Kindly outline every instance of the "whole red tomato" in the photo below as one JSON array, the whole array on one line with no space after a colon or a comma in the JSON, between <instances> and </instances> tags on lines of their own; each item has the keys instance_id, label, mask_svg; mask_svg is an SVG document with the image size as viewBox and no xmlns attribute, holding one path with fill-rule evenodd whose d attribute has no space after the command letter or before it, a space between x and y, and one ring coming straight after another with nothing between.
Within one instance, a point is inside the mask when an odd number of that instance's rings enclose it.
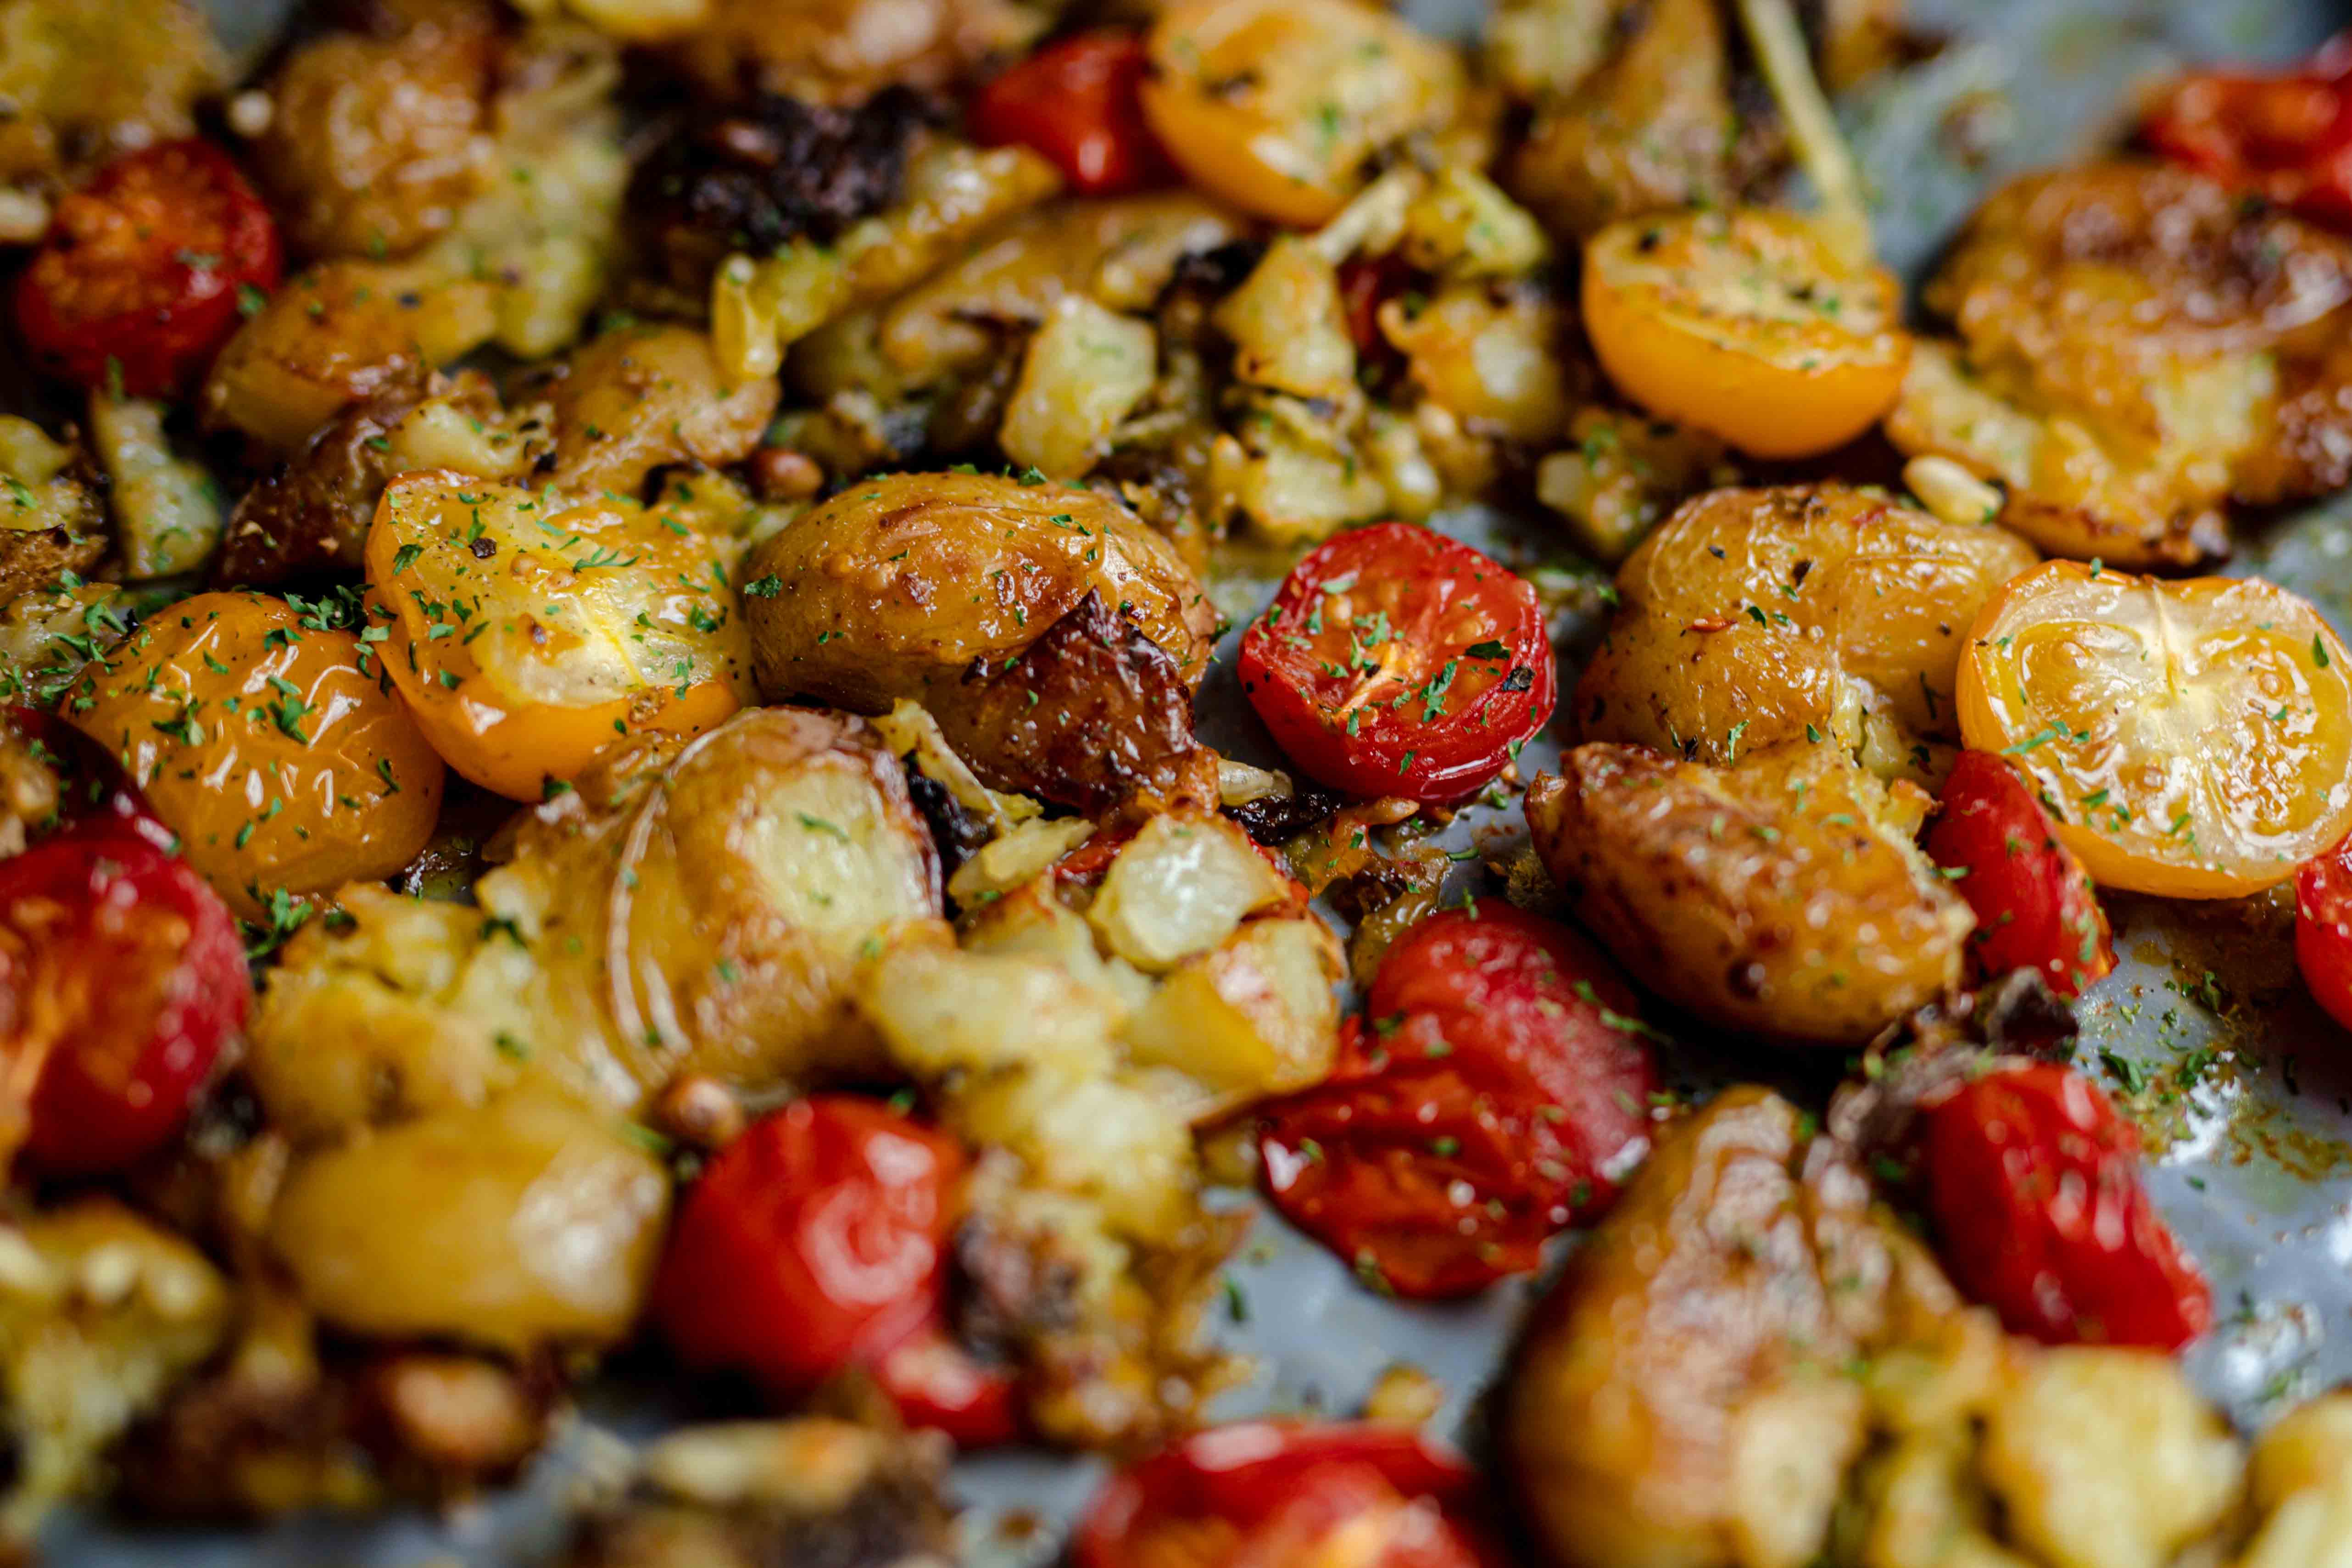
<instances>
[{"instance_id":1,"label":"whole red tomato","mask_svg":"<svg viewBox=\"0 0 2352 1568\"><path fill-rule=\"evenodd\" d=\"M1075 1568L1295 1568L1302 1564L1343 1561L1351 1568L1498 1568L1506 1561L1477 1521L1477 1479L1462 1462L1408 1430L1393 1426L1255 1422L1205 1430L1121 1470L1102 1488L1077 1528L1071 1552Z\"/></svg>"},{"instance_id":2,"label":"whole red tomato","mask_svg":"<svg viewBox=\"0 0 2352 1568\"><path fill-rule=\"evenodd\" d=\"M2325 224L2352 229L2352 33L2339 34L2302 66L2282 72L2203 72L2179 79L2155 99L2144 121L2145 135L2157 150L2237 188L2252 191Z\"/></svg>"},{"instance_id":3,"label":"whole red tomato","mask_svg":"<svg viewBox=\"0 0 2352 1568\"><path fill-rule=\"evenodd\" d=\"M1238 668L1244 694L1288 757L1316 781L1360 797L1402 796L1434 805L1458 804L1495 779L1553 712L1557 677L1541 607L1531 586L1486 555L1423 527L1390 522L1338 535L1306 556L1284 582L1272 605L1244 632Z\"/></svg>"},{"instance_id":4,"label":"whole red tomato","mask_svg":"<svg viewBox=\"0 0 2352 1568\"><path fill-rule=\"evenodd\" d=\"M1172 170L1142 113L1139 91L1148 58L1144 41L1131 31L1107 29L1076 35L1048 46L987 83L974 97L969 119L975 139L987 145L1024 144L1055 164L1077 195L1094 196L1129 194L1168 182Z\"/></svg>"},{"instance_id":5,"label":"whole red tomato","mask_svg":"<svg viewBox=\"0 0 2352 1568\"><path fill-rule=\"evenodd\" d=\"M940 1330L948 1240L965 1160L955 1142L877 1101L854 1096L820 1096L798 1101L754 1124L718 1154L683 1203L652 1297L655 1319L682 1360L697 1369L748 1371L781 1398L795 1398L848 1366L871 1369L910 1419L975 1443L1009 1436L1013 1397L1009 1377L965 1358Z\"/></svg>"},{"instance_id":6,"label":"whole red tomato","mask_svg":"<svg viewBox=\"0 0 2352 1568\"><path fill-rule=\"evenodd\" d=\"M1948 1086L1922 1102L1918 1151L1926 1206L1937 1234L1939 1254L1961 1291L1996 1309L2008 1329L2053 1344L2092 1342L2172 1350L2200 1334L2211 1323L2210 1289L2157 1211L2140 1179L2138 1136L2096 1084L2076 1070L2054 1064L2027 1062Z\"/></svg>"},{"instance_id":7,"label":"whole red tomato","mask_svg":"<svg viewBox=\"0 0 2352 1568\"><path fill-rule=\"evenodd\" d=\"M1657 1083L1631 989L1599 951L1566 927L1495 902L1438 912L1408 930L1387 952L1368 994L1369 1028L1351 1023L1333 1079L1265 1108L1260 1148L1269 1196L1289 1219L1400 1294L1420 1297L1461 1295L1535 1266L1545 1237L1607 1205L1625 1167L1646 1149L1647 1104Z\"/></svg>"},{"instance_id":8,"label":"whole red tomato","mask_svg":"<svg viewBox=\"0 0 2352 1568\"><path fill-rule=\"evenodd\" d=\"M105 816L0 863L0 1035L7 1039L4 1123L14 1122L26 1161L47 1172L82 1175L117 1170L162 1147L176 1134L226 1038L243 1025L250 997L247 962L234 917L201 877L119 818Z\"/></svg>"},{"instance_id":9,"label":"whole red tomato","mask_svg":"<svg viewBox=\"0 0 2352 1568\"><path fill-rule=\"evenodd\" d=\"M2352 1030L2352 840L2302 866L2295 880L2297 913L2294 940L2299 968L2312 997L2338 1023Z\"/></svg>"},{"instance_id":10,"label":"whole red tomato","mask_svg":"<svg viewBox=\"0 0 2352 1568\"><path fill-rule=\"evenodd\" d=\"M2060 995L2072 997L2113 969L2115 960L2109 926L2089 878L2074 854L2058 840L2051 818L2022 775L2005 760L1989 752L1963 752L1939 795L1940 810L1921 843L1929 858L1957 877L1952 885L1969 905L1978 923L1969 943L1972 961L1979 973L1995 977L2019 968L2032 968Z\"/></svg>"},{"instance_id":11,"label":"whole red tomato","mask_svg":"<svg viewBox=\"0 0 2352 1568\"><path fill-rule=\"evenodd\" d=\"M227 154L207 142L190 139L125 154L105 166L87 186L60 199L43 245L18 280L16 310L25 341L44 371L85 388L109 387L134 396L172 395L200 374L239 324L248 300L278 285L282 270L282 248L274 220Z\"/></svg>"}]
</instances>

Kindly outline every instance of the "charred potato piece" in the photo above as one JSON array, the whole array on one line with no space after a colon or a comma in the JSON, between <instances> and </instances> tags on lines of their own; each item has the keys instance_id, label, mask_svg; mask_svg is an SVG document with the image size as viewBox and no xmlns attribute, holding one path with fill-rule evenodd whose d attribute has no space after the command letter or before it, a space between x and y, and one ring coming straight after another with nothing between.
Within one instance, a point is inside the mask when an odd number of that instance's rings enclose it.
<instances>
[{"instance_id":1,"label":"charred potato piece","mask_svg":"<svg viewBox=\"0 0 2352 1568\"><path fill-rule=\"evenodd\" d=\"M1867 1178L1841 1151L1811 1139L1798 1108L1760 1089L1736 1088L1664 1134L1602 1224L1588 1237L1537 1311L1501 1387L1504 1465L1538 1539L1561 1568L1794 1568L1816 1560L1849 1467L1863 1452L1870 1417L1864 1385L1846 1372L1854 1358L1913 1339L1958 1307L1948 1288L1896 1226L1871 1209Z\"/></svg>"},{"instance_id":2,"label":"charred potato piece","mask_svg":"<svg viewBox=\"0 0 2352 1568\"><path fill-rule=\"evenodd\" d=\"M402 0L376 10L388 26L382 36L332 32L297 46L269 84L274 112L254 148L257 166L293 247L315 258L402 256L450 227L488 172L480 139L494 63L496 19L488 7L473 0Z\"/></svg>"},{"instance_id":3,"label":"charred potato piece","mask_svg":"<svg viewBox=\"0 0 2352 1568\"><path fill-rule=\"evenodd\" d=\"M1911 842L1926 797L1906 783L1887 786L1827 746L1798 743L1724 768L1672 761L1646 749L1604 743L1582 745L1562 759L1562 777L1539 779L1528 796L1528 815L1538 854L1572 899L1580 918L1648 988L1715 1024L1792 1044L1853 1047L1958 984L1971 915Z\"/></svg>"},{"instance_id":4,"label":"charred potato piece","mask_svg":"<svg viewBox=\"0 0 2352 1568\"><path fill-rule=\"evenodd\" d=\"M2352 413L2332 403L2352 364L2335 353L2352 299L2352 241L2260 205L2179 165L2109 163L2021 178L1996 193L1978 213L1926 291L1928 307L1954 322L1956 344L1924 344L1885 429L1906 452L1943 454L2011 488L2004 521L2053 552L2137 567L2191 564L2227 547L2221 507L2234 494L2267 500L2292 500L2326 481L2329 465L2298 462L2292 450L2325 441L2313 424L2352 436Z\"/></svg>"},{"instance_id":5,"label":"charred potato piece","mask_svg":"<svg viewBox=\"0 0 2352 1568\"><path fill-rule=\"evenodd\" d=\"M495 289L488 280L451 279L430 266L335 260L292 279L235 335L216 358L198 401L209 426L239 430L279 454L299 453L319 427L352 404L451 363L488 342L496 329Z\"/></svg>"},{"instance_id":6,"label":"charred potato piece","mask_svg":"<svg viewBox=\"0 0 2352 1568\"><path fill-rule=\"evenodd\" d=\"M754 549L740 569L761 689L773 699L798 696L880 713L903 696L940 707L955 703L954 689L976 660L998 666L1016 657L1093 592L1169 656L1188 685L1196 686L1204 670L1216 616L1198 584L1170 545L1119 505L1091 491L973 474L893 475L857 483Z\"/></svg>"},{"instance_id":7,"label":"charred potato piece","mask_svg":"<svg viewBox=\"0 0 2352 1568\"><path fill-rule=\"evenodd\" d=\"M2036 552L2015 535L1992 526L1948 523L1879 495L1834 485L1710 491L1682 505L1628 560L1615 579L1620 605L1570 703L1582 739L1638 743L1714 764L1767 747L1812 741L1834 744L1881 773L1927 774L1928 755L1912 750L1920 740L1958 740L1954 691L1962 641L1980 605L2001 583L2036 563Z\"/></svg>"},{"instance_id":8,"label":"charred potato piece","mask_svg":"<svg viewBox=\"0 0 2352 1568\"><path fill-rule=\"evenodd\" d=\"M1018 657L999 667L977 659L958 686L937 704L939 722L949 742L991 788L1024 794L1096 816L1140 790L1163 800L1214 798L1216 760L1193 739L1192 688L1173 658L1091 590Z\"/></svg>"},{"instance_id":9,"label":"charred potato piece","mask_svg":"<svg viewBox=\"0 0 2352 1568\"><path fill-rule=\"evenodd\" d=\"M758 446L778 405L779 390L773 378L759 378L732 386L723 378L707 334L679 326L643 326L609 331L580 349L550 389L556 444L552 482L575 493L637 495L655 468L688 461L713 468L740 461Z\"/></svg>"},{"instance_id":10,"label":"charred potato piece","mask_svg":"<svg viewBox=\"0 0 2352 1568\"><path fill-rule=\"evenodd\" d=\"M516 1091L479 1107L446 1110L302 1156L288 1173L268 1220L268 1241L324 1323L370 1338L437 1338L516 1354L552 1345L599 1347L617 1342L632 1327L650 1283L668 1210L669 1172L614 1118L546 1092Z\"/></svg>"},{"instance_id":11,"label":"charred potato piece","mask_svg":"<svg viewBox=\"0 0 2352 1568\"><path fill-rule=\"evenodd\" d=\"M617 758L520 823L509 862L476 884L477 908L406 900L368 887L345 889L346 928L306 927L267 978L250 1032L249 1072L270 1119L299 1138L327 1138L379 1120L479 1105L520 1085L541 1080L627 1115L675 1077L699 1074L752 1090L879 1067L878 1047L847 1016L845 994L868 942L938 918L942 904L935 851L907 795L899 766L857 721L800 710L748 711L674 752Z\"/></svg>"}]
</instances>

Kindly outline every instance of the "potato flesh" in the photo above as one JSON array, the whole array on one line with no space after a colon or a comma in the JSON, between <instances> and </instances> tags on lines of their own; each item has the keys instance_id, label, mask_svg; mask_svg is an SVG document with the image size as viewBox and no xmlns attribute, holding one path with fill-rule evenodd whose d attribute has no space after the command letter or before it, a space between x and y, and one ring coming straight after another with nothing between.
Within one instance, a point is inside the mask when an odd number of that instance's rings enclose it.
<instances>
[{"instance_id":1,"label":"potato flesh","mask_svg":"<svg viewBox=\"0 0 2352 1568\"><path fill-rule=\"evenodd\" d=\"M1215 614L1192 574L1168 543L1123 508L1093 492L972 474L892 475L857 483L753 549L740 567L761 689L772 699L809 698L866 712L884 712L898 698L921 699L952 684L974 660L1002 661L1029 645L1092 590L1134 620L1196 683L1203 670Z\"/></svg>"},{"instance_id":2,"label":"potato flesh","mask_svg":"<svg viewBox=\"0 0 2352 1568\"><path fill-rule=\"evenodd\" d=\"M290 1170L269 1220L268 1240L322 1320L350 1332L385 1338L438 1337L518 1354L549 1344L603 1346L620 1341L634 1322L650 1280L669 1205L667 1169L607 1116L560 1097L520 1090L481 1106L439 1111L304 1157Z\"/></svg>"},{"instance_id":3,"label":"potato flesh","mask_svg":"<svg viewBox=\"0 0 2352 1568\"><path fill-rule=\"evenodd\" d=\"M1925 773L1914 746L1958 739L1955 688L1962 643L1978 611L2003 582L2034 564L2037 552L2004 529L1943 522L1924 512L1840 485L1710 491L1686 503L1648 536L1618 573L1619 609L1570 705L1582 739L1633 742L1719 764L1775 745L1820 742L1864 757L1884 773Z\"/></svg>"}]
</instances>

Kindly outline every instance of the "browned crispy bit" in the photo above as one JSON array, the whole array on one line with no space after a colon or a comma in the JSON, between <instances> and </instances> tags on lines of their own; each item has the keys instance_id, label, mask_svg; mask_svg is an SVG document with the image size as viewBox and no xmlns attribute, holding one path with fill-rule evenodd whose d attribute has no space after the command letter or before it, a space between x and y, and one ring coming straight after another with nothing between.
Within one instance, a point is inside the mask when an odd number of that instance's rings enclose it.
<instances>
[{"instance_id":1,"label":"browned crispy bit","mask_svg":"<svg viewBox=\"0 0 2352 1568\"><path fill-rule=\"evenodd\" d=\"M386 479L381 448L389 429L425 399L432 375L425 366L412 363L320 429L300 455L282 464L240 498L232 512L215 566L215 580L224 584L275 585L328 571L358 569L364 538Z\"/></svg>"},{"instance_id":2,"label":"browned crispy bit","mask_svg":"<svg viewBox=\"0 0 2352 1568\"><path fill-rule=\"evenodd\" d=\"M1095 814L1143 791L1163 797L1214 798L1214 758L1193 740L1192 694L1175 659L1092 590L1017 657L1000 667L976 660L960 685L940 695L937 717L950 742L986 784Z\"/></svg>"}]
</instances>

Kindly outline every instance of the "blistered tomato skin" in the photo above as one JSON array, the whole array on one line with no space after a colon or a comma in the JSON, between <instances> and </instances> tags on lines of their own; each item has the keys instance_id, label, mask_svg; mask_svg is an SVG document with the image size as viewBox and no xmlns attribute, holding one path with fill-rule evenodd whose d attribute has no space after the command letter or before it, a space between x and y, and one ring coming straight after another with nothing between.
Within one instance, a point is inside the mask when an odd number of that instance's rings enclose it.
<instances>
[{"instance_id":1,"label":"blistered tomato skin","mask_svg":"<svg viewBox=\"0 0 2352 1568\"><path fill-rule=\"evenodd\" d=\"M282 249L276 224L226 153L201 140L187 140L126 153L103 168L89 185L60 199L44 245L18 280L16 318L28 347L45 371L85 388L111 388L132 396L170 395L194 380L239 325L255 293L275 289L282 271Z\"/></svg>"},{"instance_id":2,"label":"blistered tomato skin","mask_svg":"<svg viewBox=\"0 0 2352 1568\"><path fill-rule=\"evenodd\" d=\"M375 644L268 595L211 592L181 601L156 614L61 698L58 713L118 761L156 816L179 836L181 852L241 916L264 920L276 895L296 898L330 891L347 881L383 879L413 860L434 830L445 776L442 763L391 688Z\"/></svg>"},{"instance_id":3,"label":"blistered tomato skin","mask_svg":"<svg viewBox=\"0 0 2352 1568\"><path fill-rule=\"evenodd\" d=\"M1328 1082L1264 1108L1261 1146L1269 1195L1285 1215L1388 1289L1413 1298L1462 1296L1538 1265L1542 1241L1566 1225L1598 1214L1615 1194L1615 1182L1646 1151L1647 1107L1657 1082L1633 993L1610 961L1569 928L1496 902L1442 911L1415 925L1389 949L1367 997L1368 1027L1349 1023L1338 1068Z\"/></svg>"},{"instance_id":4,"label":"blistered tomato skin","mask_svg":"<svg viewBox=\"0 0 2352 1568\"><path fill-rule=\"evenodd\" d=\"M755 1124L719 1152L684 1201L654 1291L652 1313L684 1363L699 1370L749 1372L780 1399L795 1399L846 1367L866 1367L913 1424L937 1426L967 1445L1004 1440L1017 1430L1013 1383L1005 1373L976 1365L940 1327L948 1245L964 1167L962 1152L950 1138L877 1101L842 1094L803 1100Z\"/></svg>"},{"instance_id":5,"label":"blistered tomato skin","mask_svg":"<svg viewBox=\"0 0 2352 1568\"><path fill-rule=\"evenodd\" d=\"M0 1027L8 1064L0 1111L0 1138L38 1169L56 1174L94 1174L122 1169L172 1140L228 1037L242 1027L249 1002L249 980L235 918L201 877L109 815L0 863Z\"/></svg>"},{"instance_id":6,"label":"blistered tomato skin","mask_svg":"<svg viewBox=\"0 0 2352 1568\"><path fill-rule=\"evenodd\" d=\"M447 474L409 474L388 486L364 546L373 621L389 631L383 655L391 678L436 750L460 774L510 799L538 801L551 780L570 781L606 748L633 734L698 734L735 713L750 690L750 643L717 545L671 512L610 497L579 503L556 494Z\"/></svg>"},{"instance_id":7,"label":"blistered tomato skin","mask_svg":"<svg viewBox=\"0 0 2352 1568\"><path fill-rule=\"evenodd\" d=\"M1020 144L1037 152L1059 168L1073 193L1089 197L1128 195L1166 183L1173 173L1141 110L1139 93L1149 58L1142 38L1129 31L1108 29L1077 35L1047 47L993 79L978 92L971 108L971 124L976 139L985 145Z\"/></svg>"},{"instance_id":8,"label":"blistered tomato skin","mask_svg":"<svg viewBox=\"0 0 2352 1568\"><path fill-rule=\"evenodd\" d=\"M1883 268L1853 269L1802 216L1742 207L1628 219L1604 229L1588 243L1581 286L1584 324L1605 371L1623 392L1652 413L1704 430L1759 458L1797 458L1828 451L1863 434L1895 402L1908 364L1911 341L1900 327L1900 288Z\"/></svg>"},{"instance_id":9,"label":"blistered tomato skin","mask_svg":"<svg viewBox=\"0 0 2352 1568\"><path fill-rule=\"evenodd\" d=\"M1540 605L1531 586L1488 556L1422 527L1388 522L1339 535L1308 554L1283 583L1272 606L1243 634L1239 668L1244 692L1291 761L1319 783L1363 797L1402 796L1433 805L1456 805L1492 782L1552 715L1558 679Z\"/></svg>"},{"instance_id":10,"label":"blistered tomato skin","mask_svg":"<svg viewBox=\"0 0 2352 1568\"><path fill-rule=\"evenodd\" d=\"M2144 122L2145 136L2158 151L2238 189L2250 191L2340 229L2352 229L2352 34L2338 34L2307 61L2290 70L2267 74L2200 72L2171 83L2151 104Z\"/></svg>"},{"instance_id":11,"label":"blistered tomato skin","mask_svg":"<svg viewBox=\"0 0 2352 1568\"><path fill-rule=\"evenodd\" d=\"M2305 865L2297 872L2295 943L2298 966L2310 994L2336 1022L2352 1030L2352 843L2347 841Z\"/></svg>"},{"instance_id":12,"label":"blistered tomato skin","mask_svg":"<svg viewBox=\"0 0 2352 1568\"><path fill-rule=\"evenodd\" d=\"M1097 1494L1080 1521L1071 1547L1074 1568L1231 1568L1237 1564L1347 1563L1348 1568L1499 1568L1506 1560L1476 1518L1477 1480L1462 1461L1402 1427L1369 1425L1313 1426L1290 1422L1255 1422L1204 1430L1117 1472Z\"/></svg>"},{"instance_id":13,"label":"blistered tomato skin","mask_svg":"<svg viewBox=\"0 0 2352 1568\"><path fill-rule=\"evenodd\" d=\"M1963 651L1956 696L1965 745L2013 760L2056 819L2058 835L2099 885L2180 899L2239 897L2280 883L2352 829L2352 664L2340 639L2305 599L2258 579L2159 580L2054 560L2010 580L1980 610Z\"/></svg>"},{"instance_id":14,"label":"blistered tomato skin","mask_svg":"<svg viewBox=\"0 0 2352 1568\"><path fill-rule=\"evenodd\" d=\"M2060 996L2072 997L2113 969L2115 959L2109 926L2086 872L2057 837L2055 826L2016 769L2000 757L1979 752L1963 752L1940 792L1938 814L1927 831L1921 847L1948 876L1977 918L1969 945L1973 967L1981 977L1996 977L2020 968L2034 970Z\"/></svg>"},{"instance_id":15,"label":"blistered tomato skin","mask_svg":"<svg viewBox=\"0 0 2352 1568\"><path fill-rule=\"evenodd\" d=\"M1936 1226L1939 1255L1961 1291L1996 1309L2008 1329L2053 1344L2088 1342L2174 1351L2211 1325L2210 1288L2172 1235L2140 1181L2138 1135L2094 1082L2071 1068L2024 1062L1949 1085L1920 1106L1918 1158L1926 1205Z\"/></svg>"}]
</instances>

